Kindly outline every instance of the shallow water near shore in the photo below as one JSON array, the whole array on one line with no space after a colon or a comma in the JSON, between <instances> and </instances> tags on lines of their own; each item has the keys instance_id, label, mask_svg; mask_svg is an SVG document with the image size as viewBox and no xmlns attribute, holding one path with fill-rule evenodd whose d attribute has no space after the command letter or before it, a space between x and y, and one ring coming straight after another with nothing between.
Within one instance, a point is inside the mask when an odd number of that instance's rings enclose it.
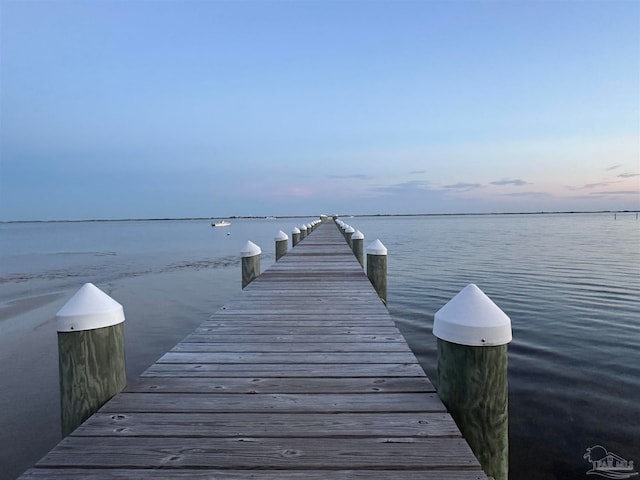
<instances>
[{"instance_id":1,"label":"shallow water near shore","mask_svg":"<svg viewBox=\"0 0 640 480\"><path fill-rule=\"evenodd\" d=\"M379 237L388 249L388 308L431 379L436 381L436 343L431 331L434 313L467 284L474 282L512 318L514 341L509 345L510 469L512 479L584 479L591 465L582 457L589 446L598 445L640 465L640 224L633 214L618 214L615 220L612 214L526 215L342 218L365 234L365 245ZM12 479L33 464L60 440L55 313L82 284L90 280L125 307L127 374L133 379L240 290L240 250L248 239L263 247L262 269L274 262L274 235L281 229L286 232L312 219L237 219L228 228L212 228L207 220L0 224L0 359L1 365L0 432L0 480Z\"/></svg>"}]
</instances>

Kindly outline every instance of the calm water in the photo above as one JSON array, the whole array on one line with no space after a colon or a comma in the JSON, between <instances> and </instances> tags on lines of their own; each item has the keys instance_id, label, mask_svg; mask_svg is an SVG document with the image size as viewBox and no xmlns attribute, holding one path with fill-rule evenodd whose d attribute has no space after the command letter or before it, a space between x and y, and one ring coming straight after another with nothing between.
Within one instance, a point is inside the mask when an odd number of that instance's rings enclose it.
<instances>
[{"instance_id":1,"label":"calm water","mask_svg":"<svg viewBox=\"0 0 640 480\"><path fill-rule=\"evenodd\" d=\"M514 339L509 348L511 479L584 479L590 466L583 458L586 448L597 444L640 465L640 223L633 214L580 215L551 215L423 217L365 217L344 219L365 234L365 244L379 237L388 248L388 307L432 380L436 378L435 340L431 333L433 314L468 283L475 283L512 318ZM229 229L211 228L208 221L170 221L0 224L0 381L3 387L0 396L0 479L13 479L59 441L57 355L54 314L83 283L91 280L125 306L128 376L135 377L240 290L239 251L248 238L263 247L262 268L274 263L274 236L280 228L289 234L303 219L272 220L235 220Z\"/></svg>"}]
</instances>

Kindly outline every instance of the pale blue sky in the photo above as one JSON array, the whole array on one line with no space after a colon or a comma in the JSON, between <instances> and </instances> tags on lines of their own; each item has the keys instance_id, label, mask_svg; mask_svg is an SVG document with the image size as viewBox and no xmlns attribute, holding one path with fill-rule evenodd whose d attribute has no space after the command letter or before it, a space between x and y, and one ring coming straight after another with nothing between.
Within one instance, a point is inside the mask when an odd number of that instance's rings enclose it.
<instances>
[{"instance_id":1,"label":"pale blue sky","mask_svg":"<svg viewBox=\"0 0 640 480\"><path fill-rule=\"evenodd\" d=\"M640 2L634 1L186 1L0 1L0 220L312 214L327 213L427 213L626 209L640 209Z\"/></svg>"}]
</instances>

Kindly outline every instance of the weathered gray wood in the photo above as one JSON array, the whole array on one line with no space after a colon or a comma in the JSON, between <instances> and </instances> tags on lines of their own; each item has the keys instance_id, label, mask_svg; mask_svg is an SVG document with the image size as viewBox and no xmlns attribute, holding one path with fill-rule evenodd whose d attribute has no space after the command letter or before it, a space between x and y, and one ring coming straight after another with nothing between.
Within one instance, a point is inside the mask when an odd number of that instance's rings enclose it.
<instances>
[{"instance_id":1,"label":"weathered gray wood","mask_svg":"<svg viewBox=\"0 0 640 480\"><path fill-rule=\"evenodd\" d=\"M245 480L249 479L258 480L387 480L391 479L396 480L486 480L486 476L476 471L454 469L441 470L435 469L407 470L402 469L392 470L328 470L324 469L314 470L284 469L276 470L255 470L207 469L206 470L169 468L164 470L157 467L146 469L121 469L115 470L111 468L101 469L92 468L82 469L75 468L62 470L53 468L30 469L20 478L26 480L117 480L121 479L130 480L143 480L147 479L160 480L188 479L193 480Z\"/></svg>"},{"instance_id":2,"label":"weathered gray wood","mask_svg":"<svg viewBox=\"0 0 640 480\"><path fill-rule=\"evenodd\" d=\"M243 393L247 394L268 393L377 393L381 392L394 393L433 393L435 389L427 377L396 377L378 378L374 377L356 378L352 377L344 378L268 378L237 377L217 378L203 378L167 377L160 380L150 377L143 377L138 379L126 388L124 392L149 393Z\"/></svg>"},{"instance_id":3,"label":"weathered gray wood","mask_svg":"<svg viewBox=\"0 0 640 480\"><path fill-rule=\"evenodd\" d=\"M126 386L126 375L124 345L124 322L111 326L90 330L67 332L58 332L59 370L62 437L67 436L114 395L121 391Z\"/></svg>"},{"instance_id":4,"label":"weathered gray wood","mask_svg":"<svg viewBox=\"0 0 640 480\"><path fill-rule=\"evenodd\" d=\"M497 480L508 480L508 398L507 375L507 345L475 347L455 344L438 338L438 392L482 465L485 472Z\"/></svg>"},{"instance_id":5,"label":"weathered gray wood","mask_svg":"<svg viewBox=\"0 0 640 480\"><path fill-rule=\"evenodd\" d=\"M286 353L258 352L176 352L172 351L167 353L160 358L156 363L191 364L195 363L228 364L258 363L263 364L284 364L289 363L298 364L316 364L320 363L329 364L347 364L351 363L360 364L366 363L379 364L418 363L412 352L392 352L378 353L358 352L306 353L290 352Z\"/></svg>"},{"instance_id":6,"label":"weathered gray wood","mask_svg":"<svg viewBox=\"0 0 640 480\"><path fill-rule=\"evenodd\" d=\"M424 468L439 469L450 467L479 468L478 464L465 441L459 438L380 437L376 438L333 438L329 440L321 438L276 438L254 437L228 438L188 438L172 437L169 443L165 438L143 437L127 437L126 442L116 437L92 437L90 441L83 437L70 436L61 442L60 447L50 452L37 464L44 467L81 466L99 468L113 467L114 459L123 467L136 467L143 468L155 465L165 468L224 468L267 469L282 468L324 469L329 465L332 469L413 468Z\"/></svg>"},{"instance_id":7,"label":"weathered gray wood","mask_svg":"<svg viewBox=\"0 0 640 480\"><path fill-rule=\"evenodd\" d=\"M337 378L350 377L406 377L425 376L420 364L299 364L225 364L221 365L213 364L158 364L153 365L140 375L144 377L174 377L178 376L187 377L268 377L278 378L297 377L333 377Z\"/></svg>"},{"instance_id":8,"label":"weathered gray wood","mask_svg":"<svg viewBox=\"0 0 640 480\"><path fill-rule=\"evenodd\" d=\"M344 233L345 239L350 248L353 248L352 239L353 233L356 231L346 231L346 229Z\"/></svg>"},{"instance_id":9,"label":"weathered gray wood","mask_svg":"<svg viewBox=\"0 0 640 480\"><path fill-rule=\"evenodd\" d=\"M362 238L356 239L352 238L352 250L356 258L361 266L364 267L364 239Z\"/></svg>"},{"instance_id":10,"label":"weathered gray wood","mask_svg":"<svg viewBox=\"0 0 640 480\"><path fill-rule=\"evenodd\" d=\"M288 247L288 239L286 238L282 240L276 240L275 243L275 255L276 261L277 261L287 253Z\"/></svg>"},{"instance_id":11,"label":"weathered gray wood","mask_svg":"<svg viewBox=\"0 0 640 480\"><path fill-rule=\"evenodd\" d=\"M302 342L293 344L289 343L261 343L257 342L251 343L206 343L182 342L174 347L171 352L229 352L278 353L288 352L305 353L317 352L328 353L348 352L353 353L361 352L376 353L383 356L387 352L410 352L409 347L405 344L398 342L375 343L371 342L367 343L353 343L341 342L312 343Z\"/></svg>"},{"instance_id":12,"label":"weathered gray wood","mask_svg":"<svg viewBox=\"0 0 640 480\"><path fill-rule=\"evenodd\" d=\"M373 285L381 300L386 304L387 300L387 255L379 255L367 254L367 275Z\"/></svg>"},{"instance_id":13,"label":"weathered gray wood","mask_svg":"<svg viewBox=\"0 0 640 480\"><path fill-rule=\"evenodd\" d=\"M439 412L446 410L436 393L386 393L364 394L264 394L230 395L225 393L215 394L143 393L131 393L123 392L106 403L100 411L104 413L116 413L120 411L135 412L269 412L295 413L300 412L402 412L410 411Z\"/></svg>"},{"instance_id":14,"label":"weathered gray wood","mask_svg":"<svg viewBox=\"0 0 640 480\"><path fill-rule=\"evenodd\" d=\"M350 413L325 414L311 413L239 413L129 413L123 414L97 413L74 432L74 436L99 436L144 437L163 435L188 438L207 437L211 438L222 437L308 437L312 438L361 437L455 437L460 434L451 416L445 413L434 412Z\"/></svg>"},{"instance_id":15,"label":"weathered gray wood","mask_svg":"<svg viewBox=\"0 0 640 480\"><path fill-rule=\"evenodd\" d=\"M317 316L300 316L284 315L279 318L275 315L271 316L265 314L260 317L259 326L280 327L290 327L294 328L303 327L325 327L329 328L338 327L351 327L372 326L395 327L394 322L387 318L385 319L368 318L350 319L345 316L340 317L336 316L334 321L328 316L323 319ZM203 322L199 328L238 327L250 327L256 325L256 321L255 316L247 315L237 315L232 318L221 319Z\"/></svg>"},{"instance_id":16,"label":"weathered gray wood","mask_svg":"<svg viewBox=\"0 0 640 480\"><path fill-rule=\"evenodd\" d=\"M245 334L258 335L274 334L293 335L308 335L308 336L328 334L337 335L352 335L375 334L380 336L389 335L394 335L399 333L396 327L390 326L370 326L362 327L358 326L348 327L330 327L326 326L314 327L303 327L263 326L260 324L255 324L251 327L244 326L236 327L213 327L199 328L195 330L195 334L201 334L234 335L232 336Z\"/></svg>"},{"instance_id":17,"label":"weathered gray wood","mask_svg":"<svg viewBox=\"0 0 640 480\"><path fill-rule=\"evenodd\" d=\"M252 255L254 256L242 257L241 261L242 269L242 286L243 290L247 286L260 275L260 255Z\"/></svg>"},{"instance_id":18,"label":"weathered gray wood","mask_svg":"<svg viewBox=\"0 0 640 480\"><path fill-rule=\"evenodd\" d=\"M238 335L217 335L213 333L209 334L193 334L186 337L182 342L211 343L252 343L261 338L266 343L277 343L281 342L288 343L369 343L394 342L403 343L405 339L398 333L394 334L374 335L343 334L313 335L293 335L289 334L263 335L256 334Z\"/></svg>"}]
</instances>

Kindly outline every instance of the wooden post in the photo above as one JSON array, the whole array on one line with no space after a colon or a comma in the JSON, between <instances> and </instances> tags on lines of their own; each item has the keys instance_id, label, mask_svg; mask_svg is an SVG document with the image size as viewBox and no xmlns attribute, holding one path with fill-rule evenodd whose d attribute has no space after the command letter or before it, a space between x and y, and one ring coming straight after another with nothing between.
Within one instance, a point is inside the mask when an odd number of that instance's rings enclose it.
<instances>
[{"instance_id":1,"label":"wooden post","mask_svg":"<svg viewBox=\"0 0 640 480\"><path fill-rule=\"evenodd\" d=\"M378 238L366 248L367 260L367 275L385 306L387 302L387 250L380 240Z\"/></svg>"},{"instance_id":2,"label":"wooden post","mask_svg":"<svg viewBox=\"0 0 640 480\"><path fill-rule=\"evenodd\" d=\"M363 247L364 241L364 235L359 230L355 230L357 231L351 236L352 244L352 249L354 254L359 261L360 265L364 267Z\"/></svg>"},{"instance_id":3,"label":"wooden post","mask_svg":"<svg viewBox=\"0 0 640 480\"><path fill-rule=\"evenodd\" d=\"M284 232L281 229L275 237L275 250L276 262L283 256L287 253L288 243L288 235Z\"/></svg>"},{"instance_id":4,"label":"wooden post","mask_svg":"<svg viewBox=\"0 0 640 480\"><path fill-rule=\"evenodd\" d=\"M124 313L121 305L92 284L87 282L56 314L58 342L62 436L66 437L111 398L122 390L126 385L125 353L124 348Z\"/></svg>"},{"instance_id":5,"label":"wooden post","mask_svg":"<svg viewBox=\"0 0 640 480\"><path fill-rule=\"evenodd\" d=\"M256 278L260 275L260 260L261 250L259 246L248 240L241 252L242 262L242 287L243 289Z\"/></svg>"},{"instance_id":6,"label":"wooden post","mask_svg":"<svg viewBox=\"0 0 640 480\"><path fill-rule=\"evenodd\" d=\"M510 318L474 284L469 284L435 314L433 333L437 338L438 349L437 388L440 397L459 427L487 475L497 480L508 480L508 393L507 370L507 344L512 338Z\"/></svg>"},{"instance_id":7,"label":"wooden post","mask_svg":"<svg viewBox=\"0 0 640 480\"><path fill-rule=\"evenodd\" d=\"M294 227L292 231L292 247L294 247L299 243L301 235L301 232L299 228L295 227Z\"/></svg>"},{"instance_id":8,"label":"wooden post","mask_svg":"<svg viewBox=\"0 0 640 480\"><path fill-rule=\"evenodd\" d=\"M345 230L345 237L346 241L351 248L353 249L352 239L352 235L355 233L355 229L351 226L348 226Z\"/></svg>"},{"instance_id":9,"label":"wooden post","mask_svg":"<svg viewBox=\"0 0 640 480\"><path fill-rule=\"evenodd\" d=\"M300 231L300 240L303 240L307 235L307 229L306 225L301 225L303 226L299 227Z\"/></svg>"}]
</instances>

